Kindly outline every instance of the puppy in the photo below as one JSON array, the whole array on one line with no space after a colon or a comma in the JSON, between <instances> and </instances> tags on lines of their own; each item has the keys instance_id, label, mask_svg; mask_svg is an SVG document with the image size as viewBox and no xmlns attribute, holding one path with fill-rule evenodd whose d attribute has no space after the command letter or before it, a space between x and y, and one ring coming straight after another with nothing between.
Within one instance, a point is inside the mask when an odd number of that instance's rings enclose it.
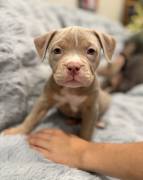
<instances>
[{"instance_id":1,"label":"puppy","mask_svg":"<svg viewBox=\"0 0 143 180\"><path fill-rule=\"evenodd\" d=\"M124 42L124 46L122 51L119 56L115 59L114 63L113 63L109 65L98 69L98 74L104 77L106 79L105 80L102 85L102 88L107 90L109 92L126 92L128 91L135 86L143 83L143 30L131 36Z\"/></svg>"},{"instance_id":2,"label":"puppy","mask_svg":"<svg viewBox=\"0 0 143 180\"><path fill-rule=\"evenodd\" d=\"M112 55L115 48L115 40L110 36L106 34L97 32L97 31L85 28L77 27L69 27L49 32L46 34L37 38L34 40L35 46L39 55L42 60L48 60L53 72L51 76L48 80L41 95L34 106L30 114L26 118L23 123L16 127L5 130L4 133L6 134L29 133L45 115L49 109L55 106L62 112L72 118L81 117L81 124L80 137L90 141L95 125L95 123L100 122L101 115L106 111L109 105L110 101L110 96L101 90L97 79L96 70L99 64L100 60L100 51L102 48L107 61L110 61Z\"/></svg>"}]
</instances>

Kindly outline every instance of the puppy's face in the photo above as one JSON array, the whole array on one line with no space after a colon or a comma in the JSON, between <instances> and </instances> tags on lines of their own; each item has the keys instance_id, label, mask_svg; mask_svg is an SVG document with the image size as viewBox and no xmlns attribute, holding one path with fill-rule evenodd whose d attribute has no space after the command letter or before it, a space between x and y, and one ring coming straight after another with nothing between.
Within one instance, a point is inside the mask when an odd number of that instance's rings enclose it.
<instances>
[{"instance_id":1,"label":"puppy's face","mask_svg":"<svg viewBox=\"0 0 143 180\"><path fill-rule=\"evenodd\" d=\"M63 86L73 88L82 87L86 87L90 85L94 80L95 76L95 72L99 62L100 51L103 46L102 47L101 41L94 31L88 29L77 27L72 27L68 28L65 28L58 31L54 31L51 35L50 38L52 39L48 39L47 45L45 48L45 54L44 56L48 59L53 71L53 76L56 83Z\"/></svg>"},{"instance_id":2,"label":"puppy's face","mask_svg":"<svg viewBox=\"0 0 143 180\"><path fill-rule=\"evenodd\" d=\"M78 29L74 28L69 28L71 29L62 30L56 33L51 42L48 49L49 58L49 62L53 70L53 76L57 84L68 87L72 87L72 88L89 86L93 81L95 76L95 70L99 62L100 46L100 45L97 38L91 33L85 30Z\"/></svg>"}]
</instances>

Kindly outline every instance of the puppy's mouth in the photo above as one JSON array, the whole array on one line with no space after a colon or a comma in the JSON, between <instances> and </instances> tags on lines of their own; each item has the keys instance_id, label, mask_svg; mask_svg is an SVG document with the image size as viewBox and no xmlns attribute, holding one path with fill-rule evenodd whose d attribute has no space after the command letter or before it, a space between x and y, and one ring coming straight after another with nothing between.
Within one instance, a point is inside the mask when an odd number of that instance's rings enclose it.
<instances>
[{"instance_id":1,"label":"puppy's mouth","mask_svg":"<svg viewBox=\"0 0 143 180\"><path fill-rule=\"evenodd\" d=\"M64 73L59 73L55 74L57 73L54 74L54 78L57 84L63 86L71 88L73 88L86 87L90 85L94 79L94 76L89 73L87 73L81 72L72 74L70 73L64 72L66 73L62 72Z\"/></svg>"},{"instance_id":2,"label":"puppy's mouth","mask_svg":"<svg viewBox=\"0 0 143 180\"><path fill-rule=\"evenodd\" d=\"M67 80L65 80L64 85L67 86L73 86L77 87L81 86L82 83L78 80L77 80L75 76L73 76L73 77Z\"/></svg>"},{"instance_id":3,"label":"puppy's mouth","mask_svg":"<svg viewBox=\"0 0 143 180\"><path fill-rule=\"evenodd\" d=\"M73 80L65 81L65 84L79 84L80 83L81 85L81 82L74 79Z\"/></svg>"}]
</instances>

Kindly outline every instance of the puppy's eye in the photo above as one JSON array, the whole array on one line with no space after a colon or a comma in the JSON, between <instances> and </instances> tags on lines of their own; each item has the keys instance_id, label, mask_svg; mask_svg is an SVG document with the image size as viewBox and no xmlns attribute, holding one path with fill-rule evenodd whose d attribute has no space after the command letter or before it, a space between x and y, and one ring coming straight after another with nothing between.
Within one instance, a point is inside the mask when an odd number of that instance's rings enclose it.
<instances>
[{"instance_id":1,"label":"puppy's eye","mask_svg":"<svg viewBox=\"0 0 143 180\"><path fill-rule=\"evenodd\" d=\"M90 55L94 55L96 52L96 50L92 48L90 48L87 50L87 54Z\"/></svg>"},{"instance_id":2,"label":"puppy's eye","mask_svg":"<svg viewBox=\"0 0 143 180\"><path fill-rule=\"evenodd\" d=\"M53 53L56 54L61 54L62 52L61 48L55 48L54 50L53 48Z\"/></svg>"}]
</instances>

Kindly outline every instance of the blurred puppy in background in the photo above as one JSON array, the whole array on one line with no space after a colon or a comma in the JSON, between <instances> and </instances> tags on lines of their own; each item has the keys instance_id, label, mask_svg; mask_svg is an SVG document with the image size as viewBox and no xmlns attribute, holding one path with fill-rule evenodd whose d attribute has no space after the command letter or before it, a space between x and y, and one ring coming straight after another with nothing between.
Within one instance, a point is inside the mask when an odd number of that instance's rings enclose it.
<instances>
[{"instance_id":1,"label":"blurred puppy in background","mask_svg":"<svg viewBox=\"0 0 143 180\"><path fill-rule=\"evenodd\" d=\"M102 84L103 89L107 90L109 92L126 92L135 86L139 84L143 83L143 31L141 31L133 35L128 39L125 41L124 46L122 51L115 61L111 64L108 64L110 65L98 69L98 73L100 76L104 76L105 80Z\"/></svg>"}]
</instances>

